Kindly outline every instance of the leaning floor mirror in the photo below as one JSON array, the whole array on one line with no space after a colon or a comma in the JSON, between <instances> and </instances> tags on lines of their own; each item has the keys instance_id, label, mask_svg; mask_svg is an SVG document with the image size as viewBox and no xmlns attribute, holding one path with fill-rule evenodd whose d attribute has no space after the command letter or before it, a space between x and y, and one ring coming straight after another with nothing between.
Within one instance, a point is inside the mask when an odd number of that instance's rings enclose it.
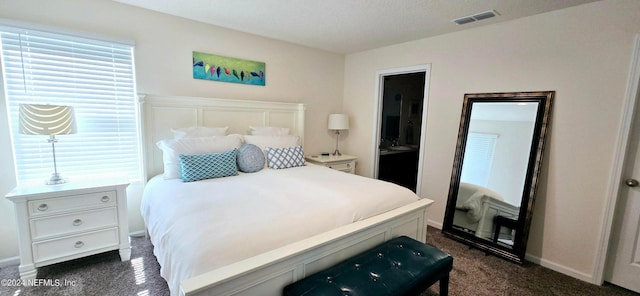
<instances>
[{"instance_id":1,"label":"leaning floor mirror","mask_svg":"<svg viewBox=\"0 0 640 296\"><path fill-rule=\"evenodd\" d=\"M535 195L541 168L545 138L549 125L551 107L554 91L539 92L492 93L466 94L464 99L447 205L442 231L445 235L482 250L518 263L523 263L534 203Z\"/></svg>"}]
</instances>

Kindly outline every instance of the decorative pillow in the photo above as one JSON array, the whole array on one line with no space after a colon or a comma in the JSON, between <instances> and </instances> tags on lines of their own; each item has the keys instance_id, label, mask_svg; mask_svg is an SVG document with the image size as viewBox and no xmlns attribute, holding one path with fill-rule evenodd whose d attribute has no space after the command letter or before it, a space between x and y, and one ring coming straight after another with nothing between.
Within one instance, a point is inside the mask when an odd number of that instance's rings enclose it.
<instances>
[{"instance_id":1,"label":"decorative pillow","mask_svg":"<svg viewBox=\"0 0 640 296\"><path fill-rule=\"evenodd\" d=\"M182 128L175 128L171 129L175 139L186 138L208 137L215 136L226 136L229 127L202 127L192 126L194 127Z\"/></svg>"},{"instance_id":2,"label":"decorative pillow","mask_svg":"<svg viewBox=\"0 0 640 296\"><path fill-rule=\"evenodd\" d=\"M185 182L191 182L200 180L225 177L238 175L236 160L237 148L229 151L219 153L201 154L196 154L190 155L180 154L179 159L181 170L181 179Z\"/></svg>"},{"instance_id":3,"label":"decorative pillow","mask_svg":"<svg viewBox=\"0 0 640 296\"><path fill-rule=\"evenodd\" d=\"M268 167L275 169L284 169L293 167L304 166L306 165L304 157L304 153L301 146L294 146L296 147L278 148L266 148L268 163Z\"/></svg>"},{"instance_id":4,"label":"decorative pillow","mask_svg":"<svg viewBox=\"0 0 640 296\"><path fill-rule=\"evenodd\" d=\"M252 144L257 146L264 152L265 158L267 158L266 151L267 148L280 148L291 147L300 145L298 136L289 135L281 136L270 136L244 135L244 140L246 144ZM268 167L267 166L266 162L264 167Z\"/></svg>"},{"instance_id":5,"label":"decorative pillow","mask_svg":"<svg viewBox=\"0 0 640 296\"><path fill-rule=\"evenodd\" d=\"M251 144L245 144L238 149L237 160L238 169L242 172L246 173L250 173L257 172L264 168L265 162L265 157L262 150L258 146Z\"/></svg>"},{"instance_id":6,"label":"decorative pillow","mask_svg":"<svg viewBox=\"0 0 640 296\"><path fill-rule=\"evenodd\" d=\"M212 153L228 151L241 146L242 142L242 136L238 135L230 135L228 136L209 137L197 138L185 138L159 141L155 144L163 151L164 175L164 179L169 179L180 178L180 167L178 155L182 154L197 154Z\"/></svg>"},{"instance_id":7,"label":"decorative pillow","mask_svg":"<svg viewBox=\"0 0 640 296\"><path fill-rule=\"evenodd\" d=\"M268 126L258 127L250 126L249 129L249 134L252 135L273 136L280 136L289 135L290 128L276 127L272 127Z\"/></svg>"}]
</instances>

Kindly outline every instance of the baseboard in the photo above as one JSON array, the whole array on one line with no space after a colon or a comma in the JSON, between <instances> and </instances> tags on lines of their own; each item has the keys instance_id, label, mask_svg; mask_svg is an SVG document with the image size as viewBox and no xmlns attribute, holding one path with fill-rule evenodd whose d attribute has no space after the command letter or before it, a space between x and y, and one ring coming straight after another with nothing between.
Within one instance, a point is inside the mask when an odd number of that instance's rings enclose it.
<instances>
[{"instance_id":1,"label":"baseboard","mask_svg":"<svg viewBox=\"0 0 640 296\"><path fill-rule=\"evenodd\" d=\"M593 275L587 274L565 266L556 263L548 260L537 257L527 253L524 259L530 262L569 276L592 284L601 285L594 282L594 278Z\"/></svg>"},{"instance_id":2,"label":"baseboard","mask_svg":"<svg viewBox=\"0 0 640 296\"><path fill-rule=\"evenodd\" d=\"M18 256L14 257L13 257L2 259L0 259L0 267L4 267L12 265L16 265L20 263L20 260Z\"/></svg>"},{"instance_id":3,"label":"baseboard","mask_svg":"<svg viewBox=\"0 0 640 296\"><path fill-rule=\"evenodd\" d=\"M428 218L427 223L428 224L426 225L431 226L438 229L439 230L443 229L442 228L442 223L440 223L434 220L429 220Z\"/></svg>"},{"instance_id":4,"label":"baseboard","mask_svg":"<svg viewBox=\"0 0 640 296\"><path fill-rule=\"evenodd\" d=\"M129 232L129 236L132 237L144 237L145 235L146 230L145 232L145 230L141 230L139 231Z\"/></svg>"}]
</instances>

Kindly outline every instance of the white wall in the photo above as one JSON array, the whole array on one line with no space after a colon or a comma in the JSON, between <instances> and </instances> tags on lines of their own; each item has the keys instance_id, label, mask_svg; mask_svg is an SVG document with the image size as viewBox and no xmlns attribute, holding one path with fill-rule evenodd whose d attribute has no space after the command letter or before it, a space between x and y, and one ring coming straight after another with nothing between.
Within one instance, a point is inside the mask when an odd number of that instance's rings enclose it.
<instances>
[{"instance_id":1,"label":"white wall","mask_svg":"<svg viewBox=\"0 0 640 296\"><path fill-rule=\"evenodd\" d=\"M96 0L19 0L0 0L0 18L11 19L135 41L135 56L138 92L155 94L291 102L303 102L307 105L305 132L305 152L312 153L331 150L334 142L333 134L326 129L326 121L329 113L339 113L342 107L344 56L221 28L153 12L110 1ZM266 86L252 86L192 79L192 50L266 62ZM3 196L15 186L15 181L4 98L3 97L0 109L0 161L2 168L0 175L0 196ZM0 260L18 255L13 209L10 201L0 197ZM143 226L139 211L140 187L130 191L129 212L131 231L143 230Z\"/></svg>"},{"instance_id":2,"label":"white wall","mask_svg":"<svg viewBox=\"0 0 640 296\"><path fill-rule=\"evenodd\" d=\"M351 115L352 125L343 150L364 159L371 159L373 117L375 97L375 71L385 69L431 63L427 130L421 194L436 201L429 213L434 223L442 223L445 210L463 98L464 93L556 90L549 135L527 251L556 269L588 281L593 277L609 177L613 163L614 145L620 123L634 37L640 30L640 0L606 0L549 13L349 55L345 59L344 111ZM371 175L371 162L359 161L359 174Z\"/></svg>"}]
</instances>

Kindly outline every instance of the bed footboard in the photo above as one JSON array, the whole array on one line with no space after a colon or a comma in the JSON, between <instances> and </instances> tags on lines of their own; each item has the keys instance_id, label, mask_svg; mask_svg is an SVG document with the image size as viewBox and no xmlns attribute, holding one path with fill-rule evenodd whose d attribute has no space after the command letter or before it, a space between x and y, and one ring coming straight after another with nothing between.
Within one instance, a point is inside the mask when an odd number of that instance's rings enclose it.
<instances>
[{"instance_id":1,"label":"bed footboard","mask_svg":"<svg viewBox=\"0 0 640 296\"><path fill-rule=\"evenodd\" d=\"M404 235L425 243L426 237L426 220L427 209L434 201L427 199L422 199L413 203L391 211L282 247L206 273L183 281L180 293L188 296L217 295L281 295L283 287L289 284L393 238Z\"/></svg>"}]
</instances>

